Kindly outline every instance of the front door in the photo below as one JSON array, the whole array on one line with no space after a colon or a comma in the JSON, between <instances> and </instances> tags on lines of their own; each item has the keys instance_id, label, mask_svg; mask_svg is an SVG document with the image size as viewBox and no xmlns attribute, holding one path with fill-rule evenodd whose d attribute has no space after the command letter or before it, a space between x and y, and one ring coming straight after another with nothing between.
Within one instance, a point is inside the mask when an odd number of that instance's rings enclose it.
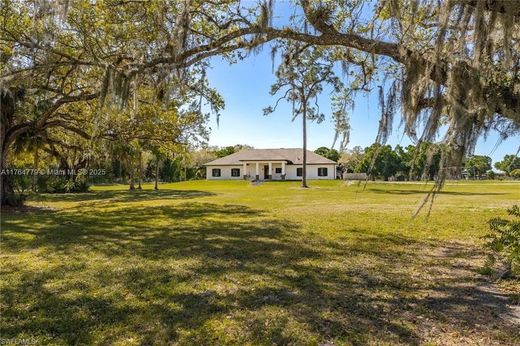
<instances>
[{"instance_id":1,"label":"front door","mask_svg":"<svg viewBox=\"0 0 520 346\"><path fill-rule=\"evenodd\" d=\"M264 165L264 179L269 179L269 167L268 165Z\"/></svg>"}]
</instances>

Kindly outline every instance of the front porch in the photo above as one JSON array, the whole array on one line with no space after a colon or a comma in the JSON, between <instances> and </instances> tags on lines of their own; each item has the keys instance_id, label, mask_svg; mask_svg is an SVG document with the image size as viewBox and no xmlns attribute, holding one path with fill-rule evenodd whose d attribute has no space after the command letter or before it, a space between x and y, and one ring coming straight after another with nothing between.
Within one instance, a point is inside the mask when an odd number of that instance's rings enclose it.
<instances>
[{"instance_id":1,"label":"front porch","mask_svg":"<svg viewBox=\"0 0 520 346\"><path fill-rule=\"evenodd\" d=\"M266 180L285 180L286 176L286 161L252 161L243 161L243 177L245 180L249 179L257 181Z\"/></svg>"}]
</instances>

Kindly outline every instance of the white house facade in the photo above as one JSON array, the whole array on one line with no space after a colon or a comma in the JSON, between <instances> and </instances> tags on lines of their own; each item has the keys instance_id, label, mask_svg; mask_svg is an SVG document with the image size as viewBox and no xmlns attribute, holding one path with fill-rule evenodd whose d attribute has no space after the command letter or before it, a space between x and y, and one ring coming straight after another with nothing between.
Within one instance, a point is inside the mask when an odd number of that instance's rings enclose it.
<instances>
[{"instance_id":1,"label":"white house facade","mask_svg":"<svg viewBox=\"0 0 520 346\"><path fill-rule=\"evenodd\" d=\"M254 149L244 150L210 162L206 164L206 176L208 180L229 180L236 179L265 180L300 180L302 177L302 171L303 153L302 149L297 148L283 149ZM307 151L307 179L335 179L336 175L336 163L311 151Z\"/></svg>"}]
</instances>

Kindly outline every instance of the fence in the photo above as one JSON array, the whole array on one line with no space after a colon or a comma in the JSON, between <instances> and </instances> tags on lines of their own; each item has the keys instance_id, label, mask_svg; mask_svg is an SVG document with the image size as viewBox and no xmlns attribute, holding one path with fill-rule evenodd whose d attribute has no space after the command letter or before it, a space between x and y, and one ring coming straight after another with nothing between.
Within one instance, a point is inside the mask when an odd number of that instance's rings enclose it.
<instances>
[{"instance_id":1,"label":"fence","mask_svg":"<svg viewBox=\"0 0 520 346\"><path fill-rule=\"evenodd\" d=\"M367 174L365 173L343 173L343 179L346 180L366 180L367 178Z\"/></svg>"}]
</instances>

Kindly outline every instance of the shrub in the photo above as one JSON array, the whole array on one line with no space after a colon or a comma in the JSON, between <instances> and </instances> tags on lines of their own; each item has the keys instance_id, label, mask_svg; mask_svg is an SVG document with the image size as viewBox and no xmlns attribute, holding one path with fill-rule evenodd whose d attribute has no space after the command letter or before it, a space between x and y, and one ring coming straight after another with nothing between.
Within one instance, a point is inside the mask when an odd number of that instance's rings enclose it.
<instances>
[{"instance_id":1,"label":"shrub","mask_svg":"<svg viewBox=\"0 0 520 346\"><path fill-rule=\"evenodd\" d=\"M520 169L514 169L516 170L512 170L510 173L510 176L514 178L520 178Z\"/></svg>"},{"instance_id":2,"label":"shrub","mask_svg":"<svg viewBox=\"0 0 520 346\"><path fill-rule=\"evenodd\" d=\"M32 182L32 177L28 175L13 175L10 177L10 181L14 190L21 196L25 195L28 190L30 190Z\"/></svg>"},{"instance_id":3,"label":"shrub","mask_svg":"<svg viewBox=\"0 0 520 346\"><path fill-rule=\"evenodd\" d=\"M84 176L78 174L75 178L68 179L62 176L43 176L39 177L38 182L38 191L44 193L60 193L83 192L87 192L89 188L88 184Z\"/></svg>"},{"instance_id":4,"label":"shrub","mask_svg":"<svg viewBox=\"0 0 520 346\"><path fill-rule=\"evenodd\" d=\"M492 218L489 222L491 233L485 236L488 241L485 246L492 250L493 254L489 256L488 267L491 267L500 257L505 263L506 269L501 276L509 274L518 275L520 274L520 209L517 204L508 210L510 217L509 219L499 218Z\"/></svg>"},{"instance_id":5,"label":"shrub","mask_svg":"<svg viewBox=\"0 0 520 346\"><path fill-rule=\"evenodd\" d=\"M13 195L10 196L10 204L17 206L22 205L26 199L31 187L32 177L27 175L12 175L8 178L10 178L10 183L13 190Z\"/></svg>"},{"instance_id":6,"label":"shrub","mask_svg":"<svg viewBox=\"0 0 520 346\"><path fill-rule=\"evenodd\" d=\"M486 178L491 180L495 179L495 172L491 170L490 170L486 172Z\"/></svg>"}]
</instances>

